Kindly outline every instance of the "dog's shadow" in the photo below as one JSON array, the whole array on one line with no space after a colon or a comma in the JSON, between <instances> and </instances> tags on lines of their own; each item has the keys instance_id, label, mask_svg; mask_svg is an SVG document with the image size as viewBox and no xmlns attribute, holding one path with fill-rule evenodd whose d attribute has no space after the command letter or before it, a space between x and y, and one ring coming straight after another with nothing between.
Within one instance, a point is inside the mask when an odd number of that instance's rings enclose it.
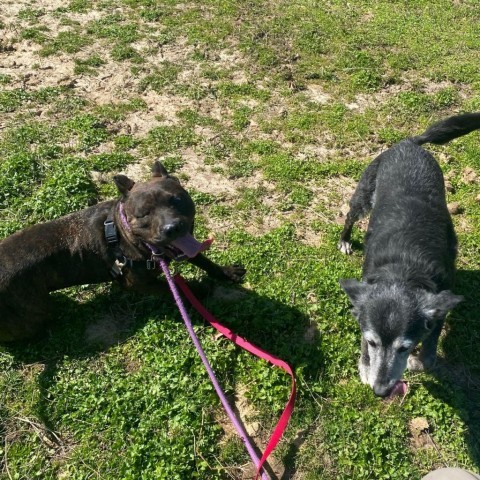
<instances>
[{"instance_id":1,"label":"dog's shadow","mask_svg":"<svg viewBox=\"0 0 480 480\"><path fill-rule=\"evenodd\" d=\"M427 382L425 384L430 393L451 406L460 417L467 427L465 435L465 441L468 446L470 457L480 471L480 358L479 354L480 336L480 277L480 271L458 270L456 278L455 293L462 294L465 298L464 302L458 305L447 320L446 333L443 339L443 358L439 358L435 369L431 373L439 382Z\"/></svg>"},{"instance_id":2,"label":"dog's shadow","mask_svg":"<svg viewBox=\"0 0 480 480\"><path fill-rule=\"evenodd\" d=\"M178 328L182 328L181 317L165 284L165 291L156 296L149 296L123 292L112 286L100 287L103 291L90 294L90 299L78 303L71 294L54 293L54 301L57 320L47 328L42 336L30 342L3 347L13 355L18 365L42 365L42 370L37 378L40 394L35 410L47 433L57 429L49 414L49 393L57 380L60 368L66 356L71 360L95 358L113 346L127 341L154 318L179 318ZM295 305L287 305L237 285L216 283L205 277L201 281L188 282L196 296L219 320L238 334L290 364L294 370L301 367L304 380L316 378L323 364L316 327ZM275 460L273 468L265 466L271 477L287 480L295 474L296 453L305 439L304 435L294 440L284 458ZM194 325L200 325L204 322L185 301ZM84 289L82 295L88 297L90 293ZM281 466L282 461L286 463L285 468ZM236 374L231 372L229 378Z\"/></svg>"}]
</instances>

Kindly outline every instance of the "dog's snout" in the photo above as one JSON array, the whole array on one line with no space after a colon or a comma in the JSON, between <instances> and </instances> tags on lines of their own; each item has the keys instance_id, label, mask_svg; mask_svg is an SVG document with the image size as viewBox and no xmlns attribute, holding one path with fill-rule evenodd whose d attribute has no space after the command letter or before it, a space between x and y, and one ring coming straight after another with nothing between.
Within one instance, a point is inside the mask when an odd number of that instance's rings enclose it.
<instances>
[{"instance_id":1,"label":"dog's snout","mask_svg":"<svg viewBox=\"0 0 480 480\"><path fill-rule=\"evenodd\" d=\"M387 397L390 393L392 389L392 387L387 385L387 386L379 384L374 384L373 388L375 395L376 395L383 398Z\"/></svg>"},{"instance_id":2,"label":"dog's snout","mask_svg":"<svg viewBox=\"0 0 480 480\"><path fill-rule=\"evenodd\" d=\"M182 222L178 221L176 222L172 222L167 224L163 227L163 231L164 233L167 237L171 237L177 234L181 231L183 226Z\"/></svg>"}]
</instances>

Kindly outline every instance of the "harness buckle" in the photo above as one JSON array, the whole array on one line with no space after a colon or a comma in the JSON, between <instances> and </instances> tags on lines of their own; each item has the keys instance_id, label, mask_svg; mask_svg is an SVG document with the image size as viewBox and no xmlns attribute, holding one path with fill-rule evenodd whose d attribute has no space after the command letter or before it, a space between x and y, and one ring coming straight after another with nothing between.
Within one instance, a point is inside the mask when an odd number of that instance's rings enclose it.
<instances>
[{"instance_id":1,"label":"harness buckle","mask_svg":"<svg viewBox=\"0 0 480 480\"><path fill-rule=\"evenodd\" d=\"M105 238L107 242L109 245L113 245L118 243L118 236L116 227L113 220L108 219L104 221L104 232Z\"/></svg>"}]
</instances>

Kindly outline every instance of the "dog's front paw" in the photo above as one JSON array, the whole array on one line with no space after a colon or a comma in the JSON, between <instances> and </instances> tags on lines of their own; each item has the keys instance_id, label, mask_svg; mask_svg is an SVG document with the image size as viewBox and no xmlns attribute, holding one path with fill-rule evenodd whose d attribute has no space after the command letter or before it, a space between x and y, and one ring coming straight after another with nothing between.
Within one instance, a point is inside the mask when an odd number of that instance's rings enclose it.
<instances>
[{"instance_id":1,"label":"dog's front paw","mask_svg":"<svg viewBox=\"0 0 480 480\"><path fill-rule=\"evenodd\" d=\"M227 279L237 283L241 282L246 273L246 269L241 265L235 264L234 265L221 267L222 271L226 278Z\"/></svg>"},{"instance_id":2,"label":"dog's front paw","mask_svg":"<svg viewBox=\"0 0 480 480\"><path fill-rule=\"evenodd\" d=\"M410 371L418 372L422 372L431 369L435 366L436 361L436 357L422 357L410 355L408 359L407 366Z\"/></svg>"},{"instance_id":3,"label":"dog's front paw","mask_svg":"<svg viewBox=\"0 0 480 480\"><path fill-rule=\"evenodd\" d=\"M420 372L424 371L425 369L424 363L423 363L421 359L417 356L410 355L407 362L407 367L409 371Z\"/></svg>"},{"instance_id":4,"label":"dog's front paw","mask_svg":"<svg viewBox=\"0 0 480 480\"><path fill-rule=\"evenodd\" d=\"M351 243L343 240L340 240L337 246L337 247L343 254L347 255L351 255L353 252Z\"/></svg>"}]
</instances>

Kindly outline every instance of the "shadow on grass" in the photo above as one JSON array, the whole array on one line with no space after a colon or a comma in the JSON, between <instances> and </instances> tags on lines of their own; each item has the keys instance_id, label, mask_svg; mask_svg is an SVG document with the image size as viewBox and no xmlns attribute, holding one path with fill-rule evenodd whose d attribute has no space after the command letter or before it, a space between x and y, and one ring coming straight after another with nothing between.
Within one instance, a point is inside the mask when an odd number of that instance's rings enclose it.
<instances>
[{"instance_id":1,"label":"shadow on grass","mask_svg":"<svg viewBox=\"0 0 480 480\"><path fill-rule=\"evenodd\" d=\"M452 313L447 322L447 333L443 342L444 359L438 359L437 368L431 373L442 384L425 383L431 394L453 407L467 427L465 441L468 446L470 456L480 472L480 359L479 355L480 333L480 271L462 270L457 272L455 293L464 295L465 299Z\"/></svg>"},{"instance_id":2,"label":"shadow on grass","mask_svg":"<svg viewBox=\"0 0 480 480\"><path fill-rule=\"evenodd\" d=\"M30 342L8 346L8 350L15 358L19 365L41 363L44 367L38 378L40 394L36 410L38 417L48 430L55 432L56 426L49 416L49 392L57 380L58 372L65 358L74 359L85 359L94 358L114 345L124 342L145 326L153 317L162 318L166 316L180 320L180 315L166 285L165 290L156 297L122 292L114 287L92 295L92 299L79 303L62 293L53 294L57 320L49 326L43 335ZM308 380L317 376L323 362L316 340L318 333L307 317L293 305L287 305L236 285L219 284L205 278L197 282L188 282L194 293L215 316L218 320L249 341L287 362L295 369L302 368L303 377ZM304 439L296 438L289 447L285 470L266 466L267 471L272 478L289 479L295 474L296 453ZM202 325L204 320L184 300L194 325ZM229 372L229 379L236 374ZM55 433L50 439L55 442ZM265 439L261 438L262 448Z\"/></svg>"}]
</instances>

